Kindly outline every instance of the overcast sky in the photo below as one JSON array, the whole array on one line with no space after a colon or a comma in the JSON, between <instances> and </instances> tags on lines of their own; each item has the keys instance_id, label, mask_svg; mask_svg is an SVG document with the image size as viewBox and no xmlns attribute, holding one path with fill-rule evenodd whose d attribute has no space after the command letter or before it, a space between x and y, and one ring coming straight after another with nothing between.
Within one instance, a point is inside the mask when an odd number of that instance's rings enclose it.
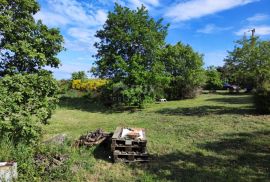
<instances>
[{"instance_id":1,"label":"overcast sky","mask_svg":"<svg viewBox=\"0 0 270 182\"><path fill-rule=\"evenodd\" d=\"M94 61L92 57L96 51L93 45L97 40L94 35L97 30L101 29L107 17L107 12L113 10L115 2L133 9L143 4L148 8L150 15L156 19L163 18L165 23L170 23L170 26L166 42L172 44L181 41L186 44L190 44L195 50L205 55L204 57L205 67L212 65L218 66L223 65L223 60L226 55L226 50L232 50L234 45L232 42L242 37L244 32L248 32L252 28L256 28L256 33L263 39L270 39L270 0L117 0L39 0L41 7L41 11L35 15L35 19L41 19L44 23L50 27L58 27L65 39L65 43L66 51L61 52L58 56L62 62L62 66L58 69L53 69L54 74L57 79L66 79L70 78L72 72L82 70L86 71L90 70Z\"/></svg>"}]
</instances>

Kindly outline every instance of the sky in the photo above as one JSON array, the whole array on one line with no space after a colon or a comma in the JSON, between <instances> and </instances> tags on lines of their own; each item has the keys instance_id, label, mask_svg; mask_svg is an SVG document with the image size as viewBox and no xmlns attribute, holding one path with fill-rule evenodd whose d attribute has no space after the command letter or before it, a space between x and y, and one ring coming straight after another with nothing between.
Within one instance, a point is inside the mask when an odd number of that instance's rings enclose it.
<instances>
[{"instance_id":1,"label":"sky","mask_svg":"<svg viewBox=\"0 0 270 182\"><path fill-rule=\"evenodd\" d=\"M54 27L59 28L65 40L64 46L66 50L61 52L58 57L61 61L61 65L58 69L46 68L52 71L57 79L67 79L71 78L71 73L77 71L89 71L96 59L92 57L97 52L93 45L98 40L95 36L96 31L101 29L107 18L108 11L113 11L115 2L133 9L135 9L143 4L148 9L150 16L157 20L163 18L164 25L170 23L166 40L167 44L175 44L180 41L193 47L195 51L204 54L204 59L205 67L213 65L216 66L222 66L228 50L232 50L234 46L234 42L242 37L246 31L247 36L251 35L250 29L256 28L256 35L263 39L270 40L270 0L38 0L42 10L33 16L37 20L41 19L43 23L50 27Z\"/></svg>"}]
</instances>

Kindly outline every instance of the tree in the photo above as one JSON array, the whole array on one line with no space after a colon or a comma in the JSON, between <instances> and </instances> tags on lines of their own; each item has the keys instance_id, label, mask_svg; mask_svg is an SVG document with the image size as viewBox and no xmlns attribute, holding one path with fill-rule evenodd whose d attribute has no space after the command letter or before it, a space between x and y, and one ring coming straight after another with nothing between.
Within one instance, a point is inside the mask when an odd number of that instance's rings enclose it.
<instances>
[{"instance_id":1,"label":"tree","mask_svg":"<svg viewBox=\"0 0 270 182\"><path fill-rule=\"evenodd\" d=\"M237 41L234 49L231 53L230 51L229 54L225 60L225 65L231 72L234 76L238 83L252 87L256 89L254 100L256 108L260 113L270 113L270 53L270 42L261 40L257 37L253 37L250 39L246 39L245 37L241 40Z\"/></svg>"},{"instance_id":2,"label":"tree","mask_svg":"<svg viewBox=\"0 0 270 182\"><path fill-rule=\"evenodd\" d=\"M176 99L191 98L195 96L198 88L204 84L204 79L203 60L203 56L193 50L191 46L182 44L181 41L175 45L167 45L163 52L162 56L168 75L170 75L170 85L167 91L168 97L171 99Z\"/></svg>"},{"instance_id":3,"label":"tree","mask_svg":"<svg viewBox=\"0 0 270 182\"><path fill-rule=\"evenodd\" d=\"M41 130L41 123L45 124L51 116L52 112L56 107L58 90L57 84L49 71L44 70L44 66L58 67L60 62L56 55L63 50L63 38L60 34L59 30L54 28L49 28L40 21L35 22L33 15L39 11L39 4L34 0L0 0L0 136L8 135L16 142L24 141L29 143L36 140L40 136Z\"/></svg>"},{"instance_id":4,"label":"tree","mask_svg":"<svg viewBox=\"0 0 270 182\"><path fill-rule=\"evenodd\" d=\"M234 78L239 84L244 86L248 85L256 88L260 88L266 82L270 80L270 41L262 41L257 38L253 38L249 39L243 38L242 40L238 40L233 51L229 53L225 60L225 64L226 68L230 71Z\"/></svg>"},{"instance_id":5,"label":"tree","mask_svg":"<svg viewBox=\"0 0 270 182\"><path fill-rule=\"evenodd\" d=\"M29 73L34 73L40 70L45 66L58 67L60 63L59 59L56 56L59 52L63 50L63 38L60 34L59 30L54 28L49 28L40 21L35 22L33 15L37 13L40 8L38 4L35 0L0 0L0 76L3 76L7 74L22 73L26 72Z\"/></svg>"},{"instance_id":6,"label":"tree","mask_svg":"<svg viewBox=\"0 0 270 182\"><path fill-rule=\"evenodd\" d=\"M82 81L87 79L87 76L85 72L83 71L79 71L77 72L73 72L72 75L72 80L81 80Z\"/></svg>"},{"instance_id":7,"label":"tree","mask_svg":"<svg viewBox=\"0 0 270 182\"><path fill-rule=\"evenodd\" d=\"M92 69L93 74L101 78L105 78L111 81L107 86L107 94L111 98L107 98L110 100L114 99L114 102L120 102L129 105L142 106L144 102L155 99L158 86L167 82L166 78L164 75L164 66L160 58L160 50L165 44L165 37L167 34L167 26L162 26L162 20L155 21L154 19L149 17L148 12L144 6L135 10L131 10L125 7L115 4L115 8L113 12L109 12L107 20L102 30L97 31L96 37L100 39L100 42L96 42L95 47L99 50L96 56L97 60L95 63L96 67Z\"/></svg>"},{"instance_id":8,"label":"tree","mask_svg":"<svg viewBox=\"0 0 270 182\"><path fill-rule=\"evenodd\" d=\"M215 66L211 66L207 68L206 73L206 84L205 88L209 90L214 90L221 89L223 85L221 78L221 76L220 72L217 71L217 68L213 67Z\"/></svg>"}]
</instances>

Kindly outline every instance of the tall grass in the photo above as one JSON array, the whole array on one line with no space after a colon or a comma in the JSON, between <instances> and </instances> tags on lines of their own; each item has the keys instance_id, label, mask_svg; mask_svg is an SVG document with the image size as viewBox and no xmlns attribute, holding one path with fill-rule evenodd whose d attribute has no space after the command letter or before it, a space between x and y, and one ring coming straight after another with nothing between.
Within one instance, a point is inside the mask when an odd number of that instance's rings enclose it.
<instances>
[{"instance_id":1,"label":"tall grass","mask_svg":"<svg viewBox=\"0 0 270 182\"><path fill-rule=\"evenodd\" d=\"M28 181L85 181L84 176L85 171L91 168L93 162L93 158L85 157L91 155L91 150L82 149L78 150L71 147L71 143L67 141L63 144L59 145L53 144L40 144L33 146L22 144L15 145L6 137L0 141L0 161L13 161L17 162L18 170L18 180L23 182ZM55 163L55 158L66 158L61 162Z\"/></svg>"}]
</instances>

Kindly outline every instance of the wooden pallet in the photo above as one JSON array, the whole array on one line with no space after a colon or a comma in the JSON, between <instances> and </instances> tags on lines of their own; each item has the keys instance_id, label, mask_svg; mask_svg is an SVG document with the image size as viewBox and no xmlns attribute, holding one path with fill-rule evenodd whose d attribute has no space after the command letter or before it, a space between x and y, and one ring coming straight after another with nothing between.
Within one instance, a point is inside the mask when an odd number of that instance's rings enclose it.
<instances>
[{"instance_id":1,"label":"wooden pallet","mask_svg":"<svg viewBox=\"0 0 270 182\"><path fill-rule=\"evenodd\" d=\"M111 144L111 150L113 154L114 161L117 162L145 162L149 161L148 156L147 149L146 151L147 138L146 140L145 130L140 128L134 128L132 129L142 130L143 134L143 138L139 139L121 138L123 128L119 127L117 127L112 137Z\"/></svg>"},{"instance_id":2,"label":"wooden pallet","mask_svg":"<svg viewBox=\"0 0 270 182\"><path fill-rule=\"evenodd\" d=\"M143 147L135 145L135 146L118 145L112 145L111 147L111 151L114 152L115 150L127 152L137 152L144 153L146 152L146 148L144 145Z\"/></svg>"},{"instance_id":3,"label":"wooden pallet","mask_svg":"<svg viewBox=\"0 0 270 182\"><path fill-rule=\"evenodd\" d=\"M123 152L116 150L113 154L114 158L114 162L124 162L128 163L133 162L148 162L149 160L148 154L147 152L143 153L135 152Z\"/></svg>"},{"instance_id":4,"label":"wooden pallet","mask_svg":"<svg viewBox=\"0 0 270 182\"><path fill-rule=\"evenodd\" d=\"M112 137L112 146L121 146L126 145L126 146L130 145L131 146L135 146L146 147L147 141L145 133L145 130L143 129L141 129L143 132L143 138L141 139L128 139L122 138L120 137L122 133L122 129L121 127L117 127ZM140 128L134 128L139 130Z\"/></svg>"}]
</instances>

